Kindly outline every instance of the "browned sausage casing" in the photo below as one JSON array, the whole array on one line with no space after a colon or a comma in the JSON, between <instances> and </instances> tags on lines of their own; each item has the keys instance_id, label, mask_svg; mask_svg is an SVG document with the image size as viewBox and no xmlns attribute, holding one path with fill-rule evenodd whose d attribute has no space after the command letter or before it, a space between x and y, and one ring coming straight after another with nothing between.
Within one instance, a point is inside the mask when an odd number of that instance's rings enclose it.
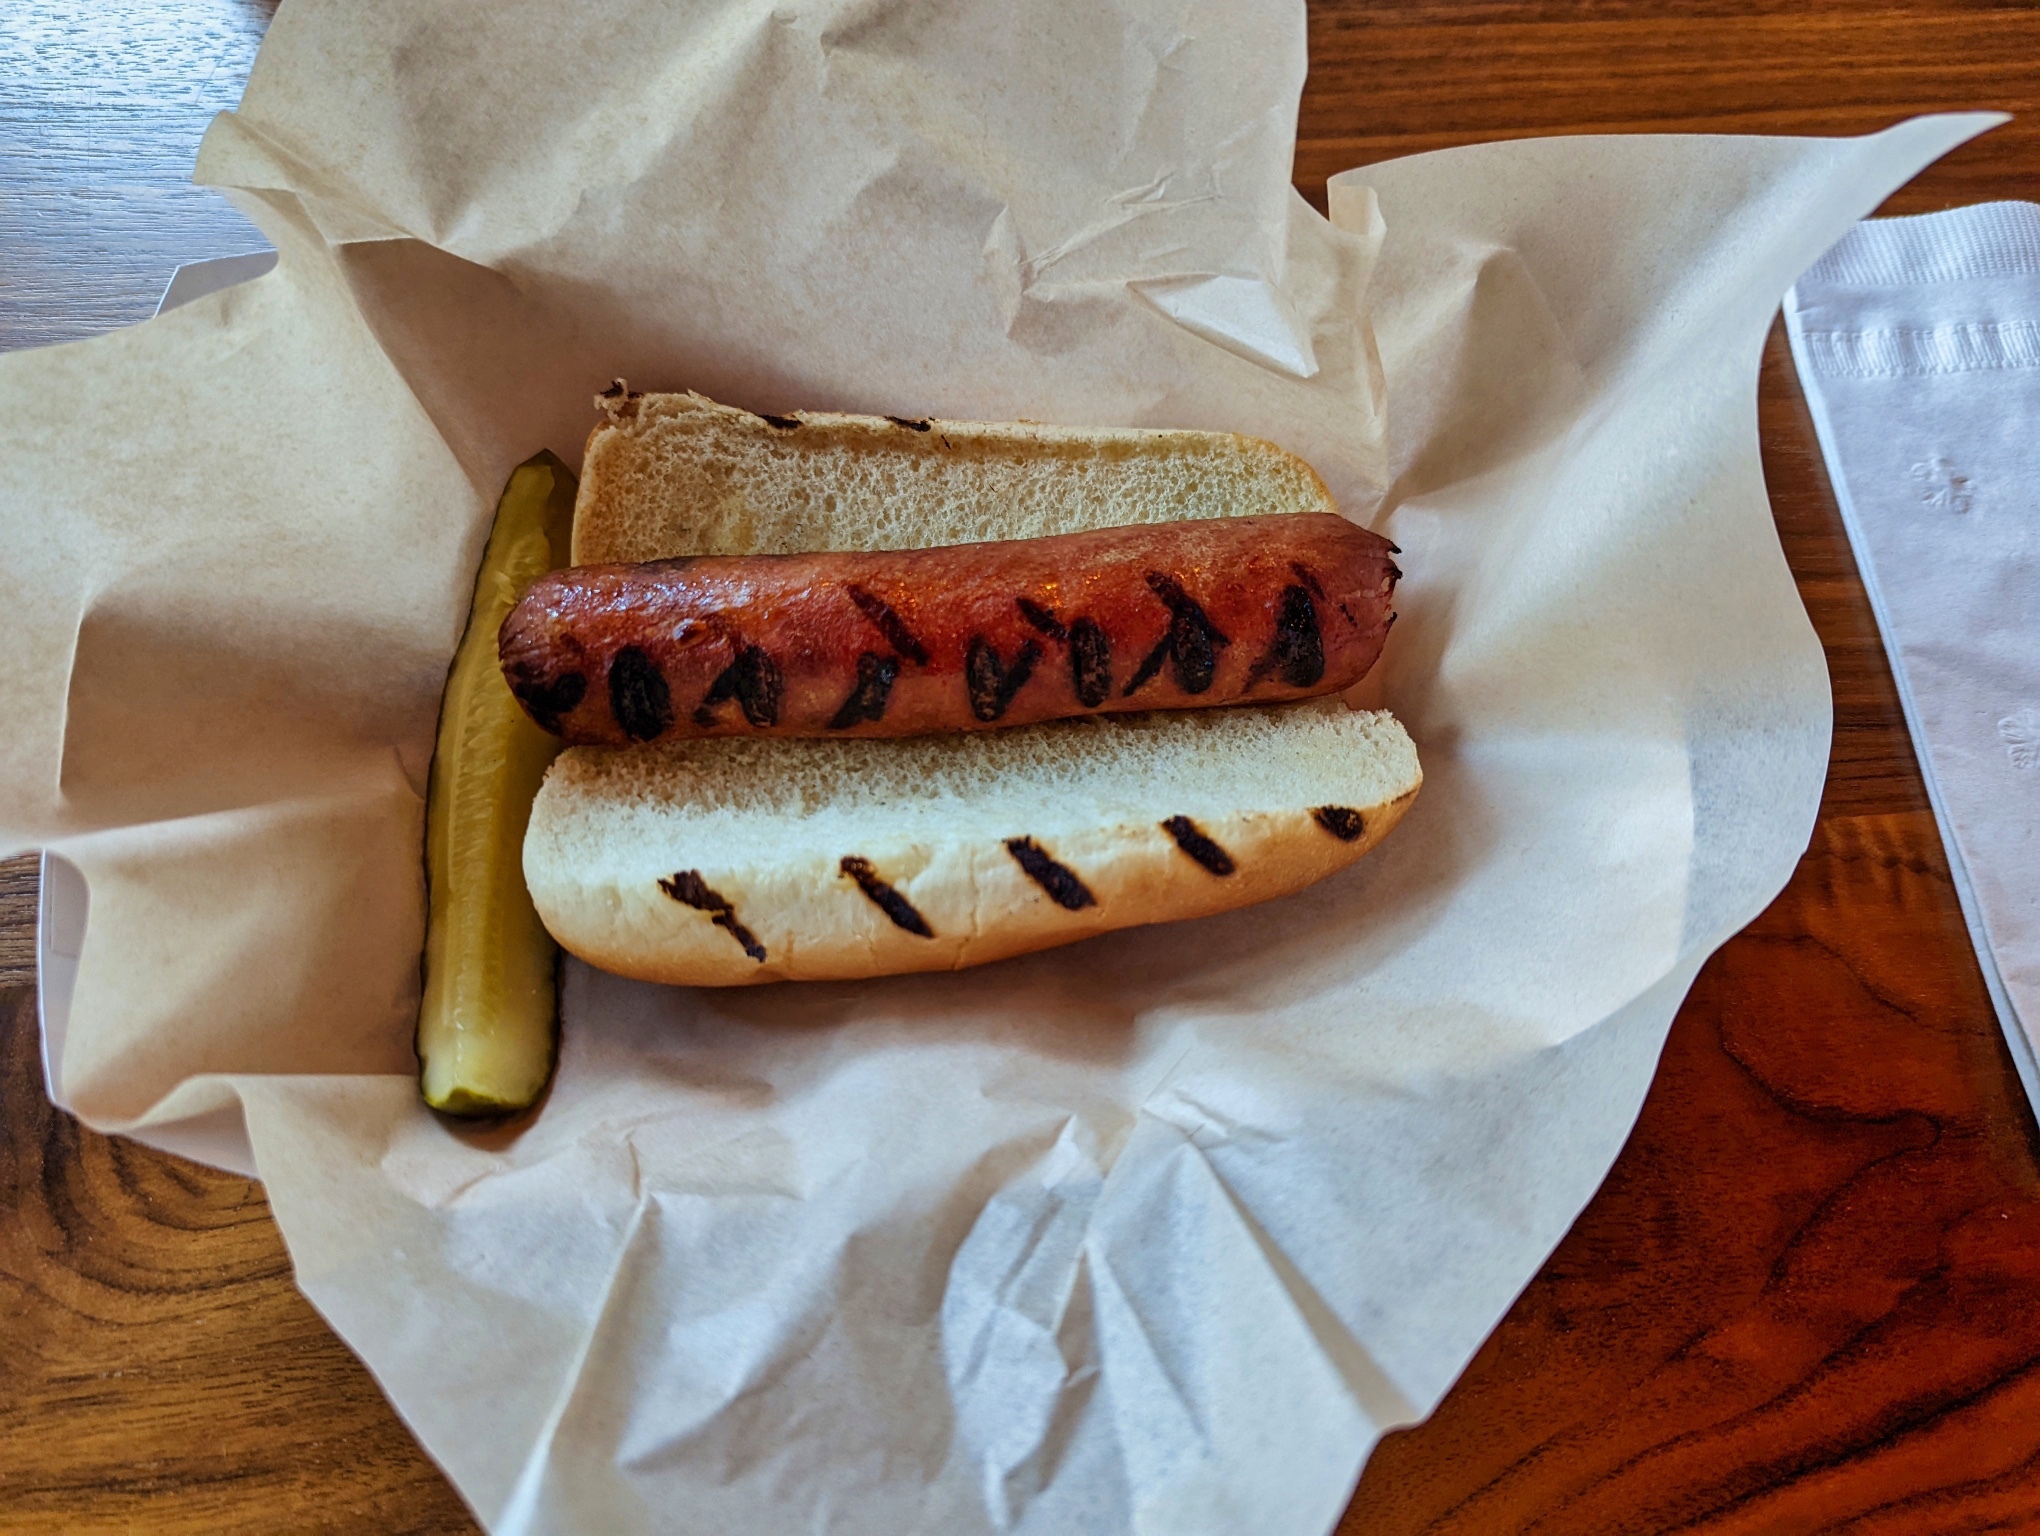
<instances>
[{"instance_id":1,"label":"browned sausage casing","mask_svg":"<svg viewBox=\"0 0 2040 1536\"><path fill-rule=\"evenodd\" d=\"M1397 571L1389 542L1334 515L1317 513L1140 525L1043 538L904 551L697 558L564 569L538 581L503 623L498 647L510 687L537 724L573 743L609 744L725 734L896 736L1014 725L1086 713L1289 700L1345 690L1377 659L1388 630Z\"/></svg>"}]
</instances>

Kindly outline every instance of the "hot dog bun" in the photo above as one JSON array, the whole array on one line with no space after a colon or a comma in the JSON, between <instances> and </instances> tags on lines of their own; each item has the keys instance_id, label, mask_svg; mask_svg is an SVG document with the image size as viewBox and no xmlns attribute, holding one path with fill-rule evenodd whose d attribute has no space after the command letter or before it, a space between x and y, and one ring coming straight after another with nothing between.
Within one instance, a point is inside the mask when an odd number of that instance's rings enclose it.
<instances>
[{"instance_id":1,"label":"hot dog bun","mask_svg":"<svg viewBox=\"0 0 2040 1536\"><path fill-rule=\"evenodd\" d=\"M712 555L903 549L1048 535L1176 519L1339 511L1323 480L1303 460L1266 441L1228 433L996 424L816 413L766 418L691 394L631 394L618 388L602 398L608 419L589 438L577 506L571 560L578 565Z\"/></svg>"},{"instance_id":2,"label":"hot dog bun","mask_svg":"<svg viewBox=\"0 0 2040 1536\"><path fill-rule=\"evenodd\" d=\"M1396 824L1422 783L1414 746L1394 718L1329 702L1118 716L905 740L726 738L622 748L570 747L555 763L534 805L524 850L525 876L541 920L566 949L605 969L654 981L705 985L862 977L978 964L1124 927L1216 913L1298 890L1359 858ZM576 514L573 558L584 563L854 548L912 548L1196 517L1336 510L1310 467L1272 445L1227 434L1088 430L810 415L763 419L689 395L635 396L605 396L610 418L591 436Z\"/></svg>"},{"instance_id":3,"label":"hot dog bun","mask_svg":"<svg viewBox=\"0 0 2040 1536\"><path fill-rule=\"evenodd\" d=\"M700 984L853 977L973 965L1131 925L1206 915L1293 892L1359 858L1392 828L1415 795L1420 773L1411 741L1387 713L1352 712L1337 702L1078 720L995 732L881 740L714 739L647 748L569 748L544 784L525 847L525 871L546 924L565 947L602 968L657 981Z\"/></svg>"}]
</instances>

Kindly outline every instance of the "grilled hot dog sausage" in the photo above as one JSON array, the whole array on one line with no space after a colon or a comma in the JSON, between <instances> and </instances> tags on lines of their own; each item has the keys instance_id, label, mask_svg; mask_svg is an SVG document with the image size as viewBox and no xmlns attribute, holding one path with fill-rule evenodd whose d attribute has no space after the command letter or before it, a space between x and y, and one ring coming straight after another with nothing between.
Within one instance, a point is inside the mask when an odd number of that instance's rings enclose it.
<instances>
[{"instance_id":1,"label":"grilled hot dog sausage","mask_svg":"<svg viewBox=\"0 0 2040 1536\"><path fill-rule=\"evenodd\" d=\"M728 734L896 736L1006 726L1087 713L1290 700L1345 690L1374 664L1393 618L1394 546L1335 515L1316 513L1139 525L1034 539L901 551L700 558L564 569L537 581L501 626L498 651L511 689L537 724L573 743L609 744Z\"/></svg>"}]
</instances>

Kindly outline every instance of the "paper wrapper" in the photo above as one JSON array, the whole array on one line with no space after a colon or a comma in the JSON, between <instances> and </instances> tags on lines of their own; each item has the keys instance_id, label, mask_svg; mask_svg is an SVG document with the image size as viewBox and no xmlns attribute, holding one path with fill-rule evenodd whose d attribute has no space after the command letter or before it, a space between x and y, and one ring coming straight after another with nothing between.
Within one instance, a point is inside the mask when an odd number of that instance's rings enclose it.
<instances>
[{"instance_id":1,"label":"paper wrapper","mask_svg":"<svg viewBox=\"0 0 2040 1536\"><path fill-rule=\"evenodd\" d=\"M1612 139L1525 142L1425 156L1339 177L1326 224L1287 184L1305 48L1301 7L1275 3L733 3L629 8L292 1L200 160L282 249L277 272L127 332L0 363L11 640L0 656L0 844L57 849L91 893L52 1087L92 1124L234 1160L244 1130L304 1286L489 1526L506 1531L1320 1532L1333 1522L1374 1439L1429 1410L1597 1185L1633 1119L1671 1014L1702 958L1781 886L1811 826L1830 732L1824 668L1772 532L1755 450L1754 379L1765 325L1793 276L1891 189L1989 118L1924 119L1868 140ZM950 976L725 992L658 990L570 967L558 1085L521 1134L463 1132L420 1107L410 1055L421 939L420 802L438 697L494 497L511 465L543 445L574 456L596 391L614 375L754 406L1239 429L1292 447L1405 551L1400 623L1375 688L1421 746L1428 784L1404 827L1362 866L1286 901Z\"/></svg>"}]
</instances>

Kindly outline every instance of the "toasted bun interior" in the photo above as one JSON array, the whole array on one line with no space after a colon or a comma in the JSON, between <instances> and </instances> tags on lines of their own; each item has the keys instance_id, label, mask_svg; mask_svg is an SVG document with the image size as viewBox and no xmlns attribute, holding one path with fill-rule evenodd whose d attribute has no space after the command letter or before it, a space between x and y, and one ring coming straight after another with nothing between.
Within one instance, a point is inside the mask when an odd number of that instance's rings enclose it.
<instances>
[{"instance_id":1,"label":"toasted bun interior","mask_svg":"<svg viewBox=\"0 0 2040 1536\"><path fill-rule=\"evenodd\" d=\"M768 419L690 394L624 396L590 438L576 508L574 563L633 562L687 555L914 548L1183 519L1338 510L1320 477L1302 460L1269 442L1227 433L988 424L812 413Z\"/></svg>"}]
</instances>

